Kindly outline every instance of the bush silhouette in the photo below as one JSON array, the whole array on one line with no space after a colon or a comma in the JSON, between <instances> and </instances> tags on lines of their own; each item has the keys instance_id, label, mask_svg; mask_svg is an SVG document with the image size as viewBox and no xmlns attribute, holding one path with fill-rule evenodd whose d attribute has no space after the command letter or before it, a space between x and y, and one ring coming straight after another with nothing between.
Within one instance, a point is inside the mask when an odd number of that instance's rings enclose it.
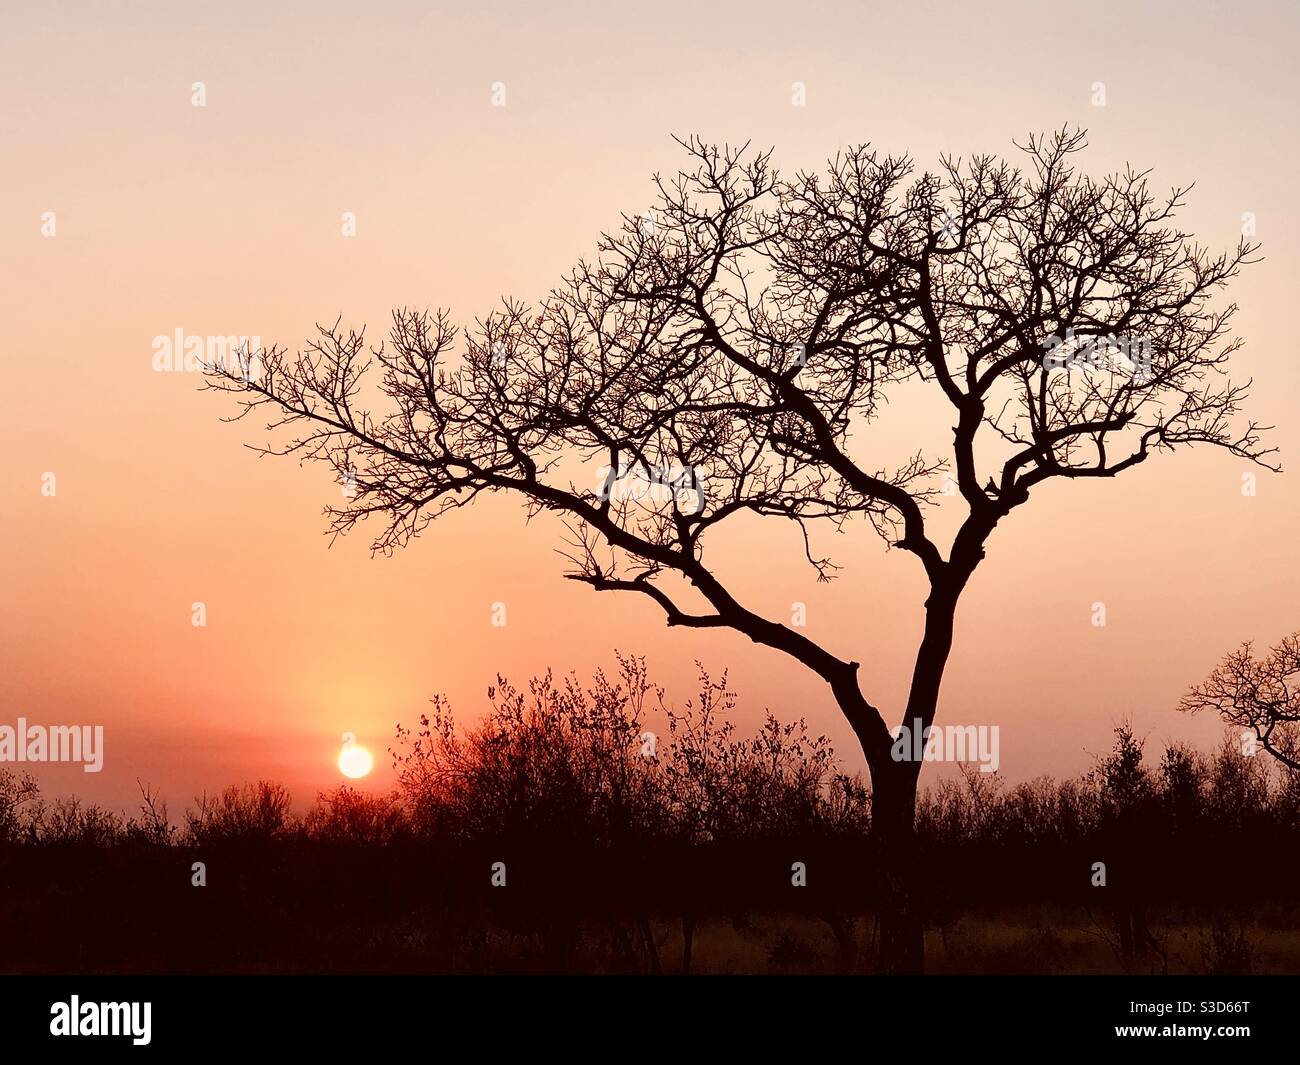
<instances>
[{"instance_id":1,"label":"bush silhouette","mask_svg":"<svg viewBox=\"0 0 1300 1065\"><path fill-rule=\"evenodd\" d=\"M753 735L741 735L733 723L736 698L726 679L701 672L697 697L676 707L650 679L643 658L620 657L612 675L599 673L587 684L547 673L520 689L498 677L481 720L461 729L442 698L414 731L399 729L393 753L398 785L387 795L345 784L324 793L299 817L284 786L263 780L199 797L178 829L157 794L142 786L140 809L129 816L72 798L43 800L34 782L0 770L0 882L15 905L0 915L0 965L13 969L80 969L94 960L124 969L173 968L180 957L189 970L510 970L689 971L698 964L701 934L753 944L751 964L777 971L875 968L879 954L877 856L870 830L871 790L843 768L826 739L769 714ZM1068 967L1078 948L1054 921L1084 921L1122 969L1163 971L1171 967L1170 908L1206 915L1180 968L1217 972L1259 968L1265 955L1251 937L1260 906L1295 906L1295 885L1282 855L1300 845L1300 774L1271 759L1246 757L1233 735L1207 754L1173 743L1154 758L1126 723L1089 773L1061 781L1043 777L1014 785L969 766L920 795L918 806L919 863L932 887L917 899L922 919L949 944L954 929L987 913L1028 905L1041 914L1024 941L989 942L982 963L1015 972ZM192 861L204 861L212 879L201 893L188 883ZM72 920L89 906L122 915L122 922ZM493 889L488 874L497 862L508 870L508 890ZM1091 870L1098 861L1106 866L1105 890L1092 887ZM803 864L807 887L791 886L794 863Z\"/></svg>"}]
</instances>

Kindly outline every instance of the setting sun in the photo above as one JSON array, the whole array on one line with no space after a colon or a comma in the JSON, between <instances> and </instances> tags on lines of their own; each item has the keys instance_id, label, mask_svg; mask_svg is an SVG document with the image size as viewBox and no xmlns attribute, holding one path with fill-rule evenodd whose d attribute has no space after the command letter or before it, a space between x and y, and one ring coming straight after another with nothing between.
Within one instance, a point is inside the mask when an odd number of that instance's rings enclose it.
<instances>
[{"instance_id":1,"label":"setting sun","mask_svg":"<svg viewBox=\"0 0 1300 1065\"><path fill-rule=\"evenodd\" d=\"M369 774L373 767L373 756L366 748L356 745L355 736L351 733L344 733L344 745L338 757L338 766L343 775L356 780Z\"/></svg>"}]
</instances>

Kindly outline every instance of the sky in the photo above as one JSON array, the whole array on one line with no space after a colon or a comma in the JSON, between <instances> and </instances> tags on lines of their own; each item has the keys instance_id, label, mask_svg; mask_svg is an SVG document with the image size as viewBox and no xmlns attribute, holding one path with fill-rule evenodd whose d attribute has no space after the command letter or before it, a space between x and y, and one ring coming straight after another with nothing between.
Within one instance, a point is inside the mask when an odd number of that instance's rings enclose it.
<instances>
[{"instance_id":1,"label":"sky","mask_svg":"<svg viewBox=\"0 0 1300 1065\"><path fill-rule=\"evenodd\" d=\"M612 667L614 649L645 654L674 701L693 694L696 664L730 672L741 724L803 716L859 766L850 732L818 684L793 663L734 634L667 629L648 600L601 594L563 579L558 525L498 496L456 513L392 558L371 558L364 532L330 546L320 511L339 496L325 470L258 457L242 445L266 442L259 426L222 424L230 405L199 390L199 374L153 370L154 338L175 333L254 336L293 347L336 317L381 336L394 306L446 306L466 324L508 296L536 300L612 225L651 206L651 176L684 162L673 135L771 147L782 171L815 166L847 144L867 142L933 167L940 153L1014 152L1012 141L1069 124L1089 129L1088 172L1151 166L1156 188L1196 181L1181 224L1212 248L1234 246L1249 211L1266 256L1232 286L1243 349L1235 375L1255 379L1251 415L1270 425L1285 466L1300 452L1300 384L1292 316L1298 263L1296 6L1288 3L759 3L335 4L7 4L0 50L0 248L4 413L0 425L0 723L103 724L105 768L43 767L45 790L128 807L142 781L182 807L201 791L268 776L306 797L336 783L340 734L350 730L379 757L368 788L392 783L386 752L396 723L412 724L437 691L473 720L494 677ZM1300 626L1295 540L1300 494L1294 475L1260 473L1256 495L1241 494L1245 463L1218 451L1163 454L1117 480L1049 486L999 528L961 606L939 721L1000 725L1001 769L1011 780L1084 771L1125 718L1151 743L1216 743L1220 724L1175 713L1179 695L1243 639L1267 645ZM807 602L809 635L862 666L864 693L894 720L905 698L925 598L918 564L860 526L831 542L839 579L817 585L788 529L757 526L729 538L715 556L744 601L776 618ZM951 414L921 405L907 416L946 442ZM1108 625L1092 625L1092 603L1106 603ZM494 602L507 603L507 625L491 625ZM792 105L793 83L804 83L807 106Z\"/></svg>"}]
</instances>

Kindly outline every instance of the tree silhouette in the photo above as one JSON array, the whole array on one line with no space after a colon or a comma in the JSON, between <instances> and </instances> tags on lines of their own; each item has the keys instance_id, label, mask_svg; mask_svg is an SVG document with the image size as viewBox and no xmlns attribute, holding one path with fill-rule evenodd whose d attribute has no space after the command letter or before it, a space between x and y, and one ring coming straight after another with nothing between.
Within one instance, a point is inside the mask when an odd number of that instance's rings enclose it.
<instances>
[{"instance_id":1,"label":"tree silhouette","mask_svg":"<svg viewBox=\"0 0 1300 1065\"><path fill-rule=\"evenodd\" d=\"M1262 748L1292 770L1300 770L1300 631L1287 636L1265 656L1255 656L1252 643L1248 641L1226 656L1205 681L1189 690L1180 703L1179 710L1194 713L1209 709L1216 712L1228 723L1250 730Z\"/></svg>"},{"instance_id":2,"label":"tree silhouette","mask_svg":"<svg viewBox=\"0 0 1300 1065\"><path fill-rule=\"evenodd\" d=\"M882 955L895 970L920 968L922 935L909 872L919 762L893 760L891 728L865 689L859 663L744 604L706 561L708 533L732 519L764 515L797 524L816 579L829 579L837 568L812 545L815 528L863 518L889 544L916 557L928 580L923 632L901 721L932 725L959 601L995 527L1047 480L1116 476L1157 452L1202 442L1268 466L1259 425L1237 421L1246 386L1228 380L1225 365L1241 343L1228 332L1234 307L1216 309L1213 298L1257 249L1243 240L1232 253L1211 255L1172 224L1186 189L1157 196L1134 169L1096 180L1074 171L1082 131L1030 137L1021 166L989 156L942 160L936 172L916 173L911 159L853 146L831 160L824 172L779 177L770 155L683 140L690 166L669 179L656 177L656 210L624 221L536 307L509 300L465 334L463 357L452 354L458 336L447 311L397 310L388 343L368 352L363 333L324 327L304 351L249 352L241 368L213 368L210 385L241 397L240 417L265 406L291 438L258 450L324 461L351 487L350 502L329 512L336 535L373 515L383 521L374 549L389 552L483 492L510 491L565 520L569 577L602 592L631 592L653 601L671 626L730 629L792 657L822 680L859 739L873 781L873 827L893 872L881 930ZM953 419L952 437L894 467L869 460L862 446L885 400L904 385L931 390ZM946 473L966 512L951 543L934 540L925 520ZM376 364L382 408L372 413L363 397Z\"/></svg>"}]
</instances>

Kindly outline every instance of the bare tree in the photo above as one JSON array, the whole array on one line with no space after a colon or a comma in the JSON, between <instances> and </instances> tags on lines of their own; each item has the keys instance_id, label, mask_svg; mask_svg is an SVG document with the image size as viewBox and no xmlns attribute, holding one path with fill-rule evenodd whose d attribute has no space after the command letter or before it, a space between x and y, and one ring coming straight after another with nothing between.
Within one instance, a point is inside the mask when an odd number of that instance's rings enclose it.
<instances>
[{"instance_id":1,"label":"bare tree","mask_svg":"<svg viewBox=\"0 0 1300 1065\"><path fill-rule=\"evenodd\" d=\"M564 519L571 580L649 598L673 626L731 629L795 659L823 680L860 741L873 781L873 827L895 872L882 925L882 956L891 969L920 968L922 931L908 885L919 762L893 759L891 729L864 689L861 665L746 605L705 560L711 531L735 518L769 516L798 525L815 578L830 579L837 567L814 548L814 530L863 518L889 544L916 557L929 581L924 628L901 721L932 725L958 604L994 528L1047 480L1110 477L1180 445L1209 444L1268 466L1259 425L1237 421L1246 386L1228 380L1225 365L1241 343L1228 333L1233 306L1216 309L1212 299L1257 249L1244 241L1231 253L1211 255L1173 225L1186 189L1157 196L1136 170L1093 180L1072 167L1084 134L1064 131L1020 145L1021 166L989 156L943 160L935 172L917 173L911 160L853 146L822 171L781 178L765 154L684 140L690 167L668 179L657 177L658 206L601 238L594 261L583 261L536 307L509 300L467 332L462 356L447 312L396 311L389 343L368 352L363 333L325 327L304 352L252 352L239 370L214 369L210 384L242 398L240 417L265 406L290 439L258 450L324 461L355 490L348 505L328 511L336 534L373 515L383 522L374 549L389 552L483 492L510 491ZM893 467L863 454L885 398L904 385L932 390L954 419L952 438ZM925 520L945 473L965 508L952 542L935 542ZM379 412L370 412L368 368L377 364Z\"/></svg>"},{"instance_id":2,"label":"bare tree","mask_svg":"<svg viewBox=\"0 0 1300 1065\"><path fill-rule=\"evenodd\" d=\"M1216 712L1228 723L1249 730L1265 750L1290 769L1300 771L1300 631L1287 636L1265 656L1255 657L1252 643L1248 641L1227 655L1205 681L1189 690L1180 702L1180 711L1192 713L1208 710Z\"/></svg>"}]
</instances>

